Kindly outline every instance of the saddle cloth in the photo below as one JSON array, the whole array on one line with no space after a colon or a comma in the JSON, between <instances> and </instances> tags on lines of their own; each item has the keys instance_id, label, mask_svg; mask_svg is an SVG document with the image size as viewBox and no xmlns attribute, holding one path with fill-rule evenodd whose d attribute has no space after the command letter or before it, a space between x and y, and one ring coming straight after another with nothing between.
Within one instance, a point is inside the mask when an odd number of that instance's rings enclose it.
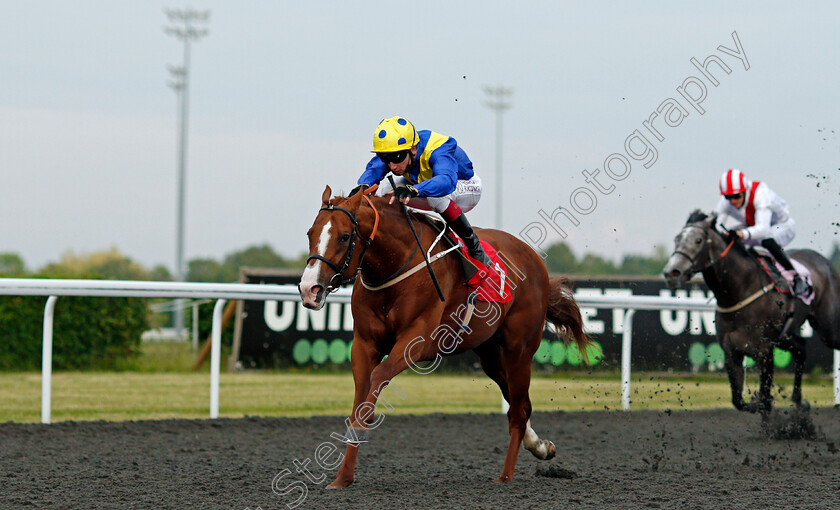
<instances>
[{"instance_id":1,"label":"saddle cloth","mask_svg":"<svg viewBox=\"0 0 840 510\"><path fill-rule=\"evenodd\" d=\"M809 288L806 294L799 297L807 305L811 304L815 296L815 292L812 281L810 270L804 265L795 259L789 258L794 268L794 271L787 270L774 258L770 252L762 247L753 247L753 251L767 273L773 279L776 286L776 290L783 293L791 293L793 286L793 278L796 273L805 281ZM778 283L774 275L781 275L787 284L787 288L782 288ZM764 262L766 261L772 262L772 269Z\"/></svg>"},{"instance_id":2,"label":"saddle cloth","mask_svg":"<svg viewBox=\"0 0 840 510\"><path fill-rule=\"evenodd\" d=\"M458 245L462 254L479 269L470 279L467 284L471 293L474 293L477 300L487 302L508 303L512 298L506 267L495 249L488 242L480 241L482 247L492 263L492 267L483 270L483 264L470 256L466 247L461 239L457 238Z\"/></svg>"},{"instance_id":3,"label":"saddle cloth","mask_svg":"<svg viewBox=\"0 0 840 510\"><path fill-rule=\"evenodd\" d=\"M469 277L467 283L470 293L474 295L477 300L488 302L506 303L512 300L506 266L495 249L487 242L480 240L481 246L492 262L492 267L485 270L482 263L471 257L463 241L447 226L445 222L437 213L416 209L408 207L412 212L421 216L438 232L446 228L448 233L443 237L446 242L457 245L459 254L463 257L462 264L465 274L465 278ZM479 270L472 275L472 268L467 269L470 263Z\"/></svg>"}]
</instances>

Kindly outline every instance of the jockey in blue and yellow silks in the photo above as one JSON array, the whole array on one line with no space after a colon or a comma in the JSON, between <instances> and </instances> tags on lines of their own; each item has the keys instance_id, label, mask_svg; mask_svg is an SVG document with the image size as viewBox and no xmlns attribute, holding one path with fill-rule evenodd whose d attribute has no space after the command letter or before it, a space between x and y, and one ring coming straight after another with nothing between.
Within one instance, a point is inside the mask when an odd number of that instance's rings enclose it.
<instances>
[{"instance_id":1,"label":"jockey in blue and yellow silks","mask_svg":"<svg viewBox=\"0 0 840 510\"><path fill-rule=\"evenodd\" d=\"M383 195L393 191L392 203L397 200L418 209L437 211L452 229L464 242L471 256L488 267L490 262L464 213L474 209L481 197L481 179L475 174L471 161L453 138L427 130L417 131L411 123L402 117L393 117L382 121L374 132L373 151L377 155L370 160L358 181L358 185L380 184L390 171L398 177L394 180L397 186L395 191L387 181L381 183L379 193Z\"/></svg>"}]
</instances>

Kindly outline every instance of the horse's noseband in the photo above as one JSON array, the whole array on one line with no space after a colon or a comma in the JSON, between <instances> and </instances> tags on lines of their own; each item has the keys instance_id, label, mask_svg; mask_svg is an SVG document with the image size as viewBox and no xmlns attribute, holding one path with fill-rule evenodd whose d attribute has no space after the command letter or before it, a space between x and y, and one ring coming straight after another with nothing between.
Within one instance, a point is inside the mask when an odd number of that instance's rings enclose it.
<instances>
[{"instance_id":1,"label":"horse's noseband","mask_svg":"<svg viewBox=\"0 0 840 510\"><path fill-rule=\"evenodd\" d=\"M356 277L354 272L353 278L344 278L344 274L349 267L354 253L357 237L361 238L358 232L358 223L356 215L345 208L329 204L323 207L318 211L340 211L348 215L353 224L353 231L351 235L350 244L342 266L341 266L318 254L310 255L307 259L306 263L314 259L322 261L337 273L331 277L325 290L328 294L335 291L343 285L354 281ZM365 245L361 257L362 259L373 238L364 240ZM360 259L358 267L361 267L361 259Z\"/></svg>"}]
</instances>

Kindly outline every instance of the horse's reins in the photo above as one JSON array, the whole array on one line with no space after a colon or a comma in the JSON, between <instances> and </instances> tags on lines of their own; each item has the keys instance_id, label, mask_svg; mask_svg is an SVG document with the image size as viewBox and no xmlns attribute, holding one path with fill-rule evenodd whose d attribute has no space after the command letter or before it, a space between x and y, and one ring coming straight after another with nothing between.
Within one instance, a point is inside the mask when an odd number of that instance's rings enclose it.
<instances>
[{"instance_id":1,"label":"horse's reins","mask_svg":"<svg viewBox=\"0 0 840 510\"><path fill-rule=\"evenodd\" d=\"M761 288L751 295L732 306L728 307L715 306L717 311L723 313L729 313L737 311L752 303L773 288L773 282ZM733 237L719 258L712 260L711 245L709 243L709 256L710 262L703 268L694 272L701 272L707 269L723 259L729 252L737 239ZM676 249L671 253L681 255L689 260L693 269L695 262L693 257L682 251ZM695 225L687 225L682 229L691 228L696 228L706 231L702 228Z\"/></svg>"},{"instance_id":2,"label":"horse's reins","mask_svg":"<svg viewBox=\"0 0 840 510\"><path fill-rule=\"evenodd\" d=\"M400 204L408 223L417 243L420 248L430 275L441 301L445 302L445 297L432 267L428 257L422 247L421 243L406 205L402 201ZM388 178L393 190L396 190L397 187L392 176L389 173Z\"/></svg>"},{"instance_id":3,"label":"horse's reins","mask_svg":"<svg viewBox=\"0 0 840 510\"><path fill-rule=\"evenodd\" d=\"M408 262L394 275L385 280L381 285L369 285L364 279L360 274L360 283L367 289L371 291L379 291L399 283L423 268L428 263L424 260L409 270L404 273L400 274L407 266ZM459 246L455 245L432 256L428 260L429 265L453 251L459 248ZM409 261L413 258L413 253L412 256Z\"/></svg>"},{"instance_id":4,"label":"horse's reins","mask_svg":"<svg viewBox=\"0 0 840 510\"><path fill-rule=\"evenodd\" d=\"M369 204L373 210L375 215L374 224L371 234L368 239L363 239L358 231L358 223L356 215L345 208L331 204L329 204L319 209L319 211L339 211L348 215L353 224L353 231L351 235L351 241L343 264L340 268L336 263L318 254L310 255L307 259L306 263L313 259L315 259L323 262L337 273L330 280L325 290L328 294L335 291L343 285L354 281L358 272L360 269L365 255L368 248L374 239L378 228L379 218L379 214L368 196L376 190L379 186L375 185L362 191L362 196ZM344 278L344 273L350 266L355 249L356 237L363 240L364 244L363 250L356 269L352 278ZM339 281L334 283L337 277Z\"/></svg>"}]
</instances>

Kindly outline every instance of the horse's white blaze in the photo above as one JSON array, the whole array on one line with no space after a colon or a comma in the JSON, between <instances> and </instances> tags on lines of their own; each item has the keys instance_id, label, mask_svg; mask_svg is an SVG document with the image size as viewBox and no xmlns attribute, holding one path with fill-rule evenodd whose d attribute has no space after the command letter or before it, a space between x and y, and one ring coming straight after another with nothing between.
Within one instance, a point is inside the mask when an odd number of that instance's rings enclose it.
<instances>
[{"instance_id":1,"label":"horse's white blaze","mask_svg":"<svg viewBox=\"0 0 840 510\"><path fill-rule=\"evenodd\" d=\"M319 281L319 277L321 269L322 261L316 259L313 265L307 265L302 275L300 286L301 292L307 293L313 286L320 285ZM328 221L323 227L318 239L318 255L323 256L329 243L331 235L330 230L332 221Z\"/></svg>"}]
</instances>

